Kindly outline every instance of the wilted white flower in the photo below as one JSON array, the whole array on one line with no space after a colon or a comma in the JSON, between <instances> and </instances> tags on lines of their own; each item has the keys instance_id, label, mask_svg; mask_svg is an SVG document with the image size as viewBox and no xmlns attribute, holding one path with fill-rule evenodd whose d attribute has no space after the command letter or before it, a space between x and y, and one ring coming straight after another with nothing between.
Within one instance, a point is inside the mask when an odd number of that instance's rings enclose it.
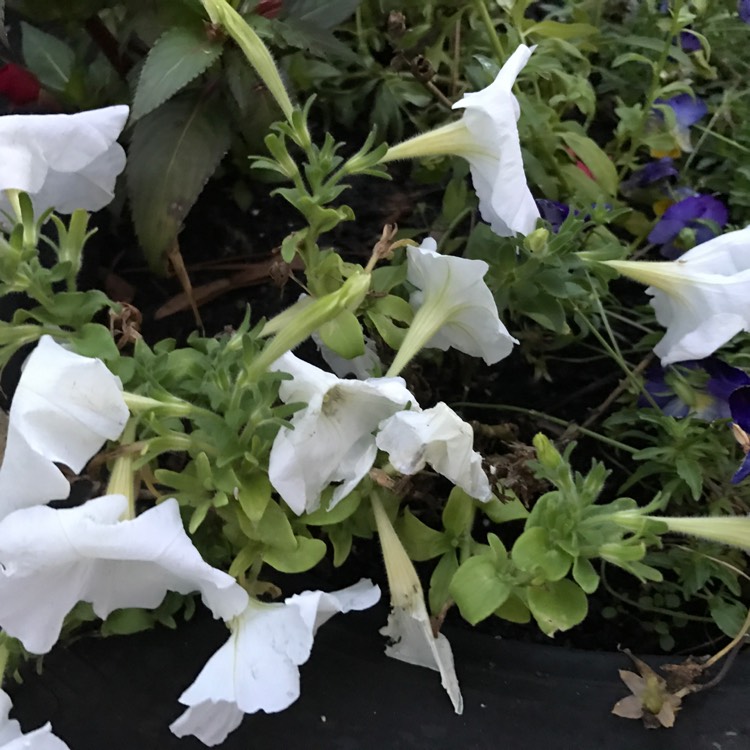
<instances>
[{"instance_id":1,"label":"wilted white flower","mask_svg":"<svg viewBox=\"0 0 750 750\"><path fill-rule=\"evenodd\" d=\"M398 374L410 359L423 347L432 347L444 350L452 347L472 356L482 357L487 364L493 364L508 356L517 340L511 336L499 317L494 297L484 281L489 266L484 261L444 255L437 252L437 244L433 238L426 238L420 247L409 247L407 280L417 288L410 298L411 304L417 311L388 374Z\"/></svg>"},{"instance_id":2,"label":"wilted white flower","mask_svg":"<svg viewBox=\"0 0 750 750\"><path fill-rule=\"evenodd\" d=\"M471 496L483 501L490 500L491 492L488 480L482 468L482 458L473 448L473 429L444 403L440 402L434 407L420 412L412 411L400 411L382 422L376 438L377 447L388 453L390 462L402 474L411 475L421 470L428 464Z\"/></svg>"},{"instance_id":3,"label":"wilted white flower","mask_svg":"<svg viewBox=\"0 0 750 750\"><path fill-rule=\"evenodd\" d=\"M539 212L526 182L517 123L520 116L520 107L512 89L515 79L528 61L534 49L520 44L499 72L494 82L481 91L467 94L452 107L465 109L462 119L415 137L391 148L384 157L383 162L434 155L455 154L465 158L469 163L482 217L499 236L512 236L518 233L525 235L534 230Z\"/></svg>"},{"instance_id":4,"label":"wilted white flower","mask_svg":"<svg viewBox=\"0 0 750 750\"><path fill-rule=\"evenodd\" d=\"M652 298L651 303L659 323L667 328L665 336L653 349L664 365L707 357L742 331L750 331L750 225L743 229L721 235L691 249L675 261L665 262L633 261L607 261L606 264L641 283L650 284L646 291Z\"/></svg>"},{"instance_id":5,"label":"wilted white flower","mask_svg":"<svg viewBox=\"0 0 750 750\"><path fill-rule=\"evenodd\" d=\"M373 378L363 381L341 379L301 360L289 352L274 363L273 370L289 373L293 379L281 382L279 396L286 403L307 403L306 407L297 412L291 419L292 429L282 427L277 434L270 454L269 477L272 484L292 510L298 514L312 511L319 507L321 491L331 483L339 483L333 493L331 507L351 492L372 467L377 453L374 432L382 420L416 401L401 378Z\"/></svg>"},{"instance_id":6,"label":"wilted white flower","mask_svg":"<svg viewBox=\"0 0 750 750\"><path fill-rule=\"evenodd\" d=\"M379 498L375 495L371 501L387 572L392 608L386 625L379 632L390 639L385 651L388 656L408 663L440 672L441 682L449 697L457 714L463 713L463 700L456 674L452 650L447 638L441 633L435 634L426 608L422 586L415 569L388 517Z\"/></svg>"},{"instance_id":7,"label":"wilted white flower","mask_svg":"<svg viewBox=\"0 0 750 750\"><path fill-rule=\"evenodd\" d=\"M71 213L77 209L97 211L112 201L116 177L124 169L126 157L116 140L127 122L129 110L127 106L121 105L74 114L28 115L5 115L0 120L0 191L11 189L27 192L31 198L37 214L51 207L61 213ZM5 197L0 200L0 209L7 211L9 205Z\"/></svg>"},{"instance_id":8,"label":"wilted white flower","mask_svg":"<svg viewBox=\"0 0 750 750\"><path fill-rule=\"evenodd\" d=\"M0 627L10 635L19 639L29 652L41 654L48 652L58 639L64 618L78 601L90 602L97 616L105 618L116 609L134 607L153 608L159 605L168 590L185 594L199 590L203 600L216 617L230 619L243 610L247 603L247 594L230 576L205 563L184 530L176 500L168 499L131 520L120 520L127 509L127 499L120 495L107 495L70 509L55 509L45 506L36 506L15 511L0 521Z\"/></svg>"},{"instance_id":9,"label":"wilted white flower","mask_svg":"<svg viewBox=\"0 0 750 750\"><path fill-rule=\"evenodd\" d=\"M299 666L309 659L316 630L336 613L365 609L375 604L380 598L380 588L364 578L356 584L336 592L308 591L288 598L282 603L263 603L252 599L243 613L230 623L231 637L209 660L194 682L180 697L180 702L189 707L169 728L179 737L193 735L209 746L219 745L241 722L244 714L260 711L270 713L284 710L298 698L300 693Z\"/></svg>"},{"instance_id":10,"label":"wilted white flower","mask_svg":"<svg viewBox=\"0 0 750 750\"><path fill-rule=\"evenodd\" d=\"M68 745L53 734L49 722L38 729L28 733L22 733L18 720L9 719L9 713L12 707L12 702L6 692L0 689L0 750L69 750Z\"/></svg>"},{"instance_id":11,"label":"wilted white flower","mask_svg":"<svg viewBox=\"0 0 750 750\"><path fill-rule=\"evenodd\" d=\"M81 356L65 349L48 336L43 336L27 360L11 405L5 454L0 470L0 518L17 509L68 497L70 485L55 463L62 463L78 473L107 440L119 437L128 419L129 412L122 395L121 383L100 360Z\"/></svg>"}]
</instances>

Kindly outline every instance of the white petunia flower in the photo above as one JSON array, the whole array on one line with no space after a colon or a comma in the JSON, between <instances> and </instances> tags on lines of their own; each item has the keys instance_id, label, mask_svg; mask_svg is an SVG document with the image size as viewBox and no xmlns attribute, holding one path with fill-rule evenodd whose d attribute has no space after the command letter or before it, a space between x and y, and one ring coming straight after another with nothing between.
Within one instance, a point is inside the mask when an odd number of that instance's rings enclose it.
<instances>
[{"instance_id":1,"label":"white petunia flower","mask_svg":"<svg viewBox=\"0 0 750 750\"><path fill-rule=\"evenodd\" d=\"M78 601L90 602L97 616L105 618L116 609L134 607L153 608L159 605L168 590L185 594L199 590L203 600L216 617L231 618L243 610L247 602L247 594L231 577L205 563L184 530L176 500L169 499L132 520L119 520L127 509L127 499L120 495L110 495L91 500L78 507L61 509L39 506L18 510L0 521L0 627L10 635L19 639L28 651L39 654L48 652L59 637L64 618Z\"/></svg>"},{"instance_id":2,"label":"white petunia flower","mask_svg":"<svg viewBox=\"0 0 750 750\"><path fill-rule=\"evenodd\" d=\"M483 501L490 500L491 492L488 480L482 468L482 456L473 450L473 429L444 403L440 402L434 407L420 412L400 411L382 422L376 438L377 447L388 453L390 462L402 474L412 475L424 468L427 463L471 496Z\"/></svg>"},{"instance_id":3,"label":"white petunia flower","mask_svg":"<svg viewBox=\"0 0 750 750\"><path fill-rule=\"evenodd\" d=\"M30 196L37 215L48 208L67 214L79 209L94 211L101 209L113 199L115 180L125 167L126 157L117 140L127 120L129 111L128 106L120 105L75 114L29 115L7 115L0 118L0 191L11 189L27 192ZM0 200L0 210L9 210L9 204L4 195Z\"/></svg>"},{"instance_id":4,"label":"white petunia flower","mask_svg":"<svg viewBox=\"0 0 750 750\"><path fill-rule=\"evenodd\" d=\"M81 356L65 349L48 336L43 336L26 362L11 405L5 454L0 470L0 519L14 510L68 497L70 485L55 463L64 464L79 473L88 461L102 446L106 440L118 438L125 426L129 412L122 395L121 383L100 360Z\"/></svg>"},{"instance_id":5,"label":"white petunia flower","mask_svg":"<svg viewBox=\"0 0 750 750\"><path fill-rule=\"evenodd\" d=\"M417 136L389 149L382 162L433 155L456 154L466 159L469 163L482 217L499 236L525 235L533 231L540 214L526 182L517 123L520 116L520 107L512 89L515 79L528 61L535 47L520 45L499 72L494 82L481 91L467 94L452 107L466 110L461 120Z\"/></svg>"},{"instance_id":6,"label":"white petunia flower","mask_svg":"<svg viewBox=\"0 0 750 750\"><path fill-rule=\"evenodd\" d=\"M420 247L409 247L407 280L417 288L410 298L411 304L417 311L388 374L397 374L422 347L432 347L444 350L453 347L471 356L482 357L488 365L496 363L509 355L516 340L499 319L497 306L491 292L483 279L489 267L484 261L443 255L437 252L437 244L433 238L426 238Z\"/></svg>"},{"instance_id":7,"label":"white petunia flower","mask_svg":"<svg viewBox=\"0 0 750 750\"><path fill-rule=\"evenodd\" d=\"M721 235L691 249L674 262L630 261L607 261L606 264L634 280L650 285L645 291L652 296L651 304L655 310L657 321L667 329L665 336L654 348L663 365L707 357L742 331L750 330L750 227Z\"/></svg>"},{"instance_id":8,"label":"white petunia flower","mask_svg":"<svg viewBox=\"0 0 750 750\"><path fill-rule=\"evenodd\" d=\"M180 702L189 707L169 728L179 737L193 735L210 747L220 744L240 724L245 713L282 711L294 702L300 695L299 666L309 659L316 630L336 613L369 608L380 599L380 588L365 579L337 592L308 591L288 598L282 603L264 603L251 599L245 611L230 623L231 637L209 660L194 682L180 697Z\"/></svg>"},{"instance_id":9,"label":"white petunia flower","mask_svg":"<svg viewBox=\"0 0 750 750\"><path fill-rule=\"evenodd\" d=\"M270 454L269 479L276 490L295 513L311 512L319 507L321 493L330 483L339 483L333 493L331 507L349 494L372 467L377 453L374 433L381 421L416 401L401 378L373 378L363 381L341 379L301 360L289 352L275 362L271 369L291 374L294 379L281 382L279 396L286 403L306 403L307 407L295 413L291 420L293 429L282 427L277 434Z\"/></svg>"},{"instance_id":10,"label":"white petunia flower","mask_svg":"<svg viewBox=\"0 0 750 750\"><path fill-rule=\"evenodd\" d=\"M69 750L68 745L52 733L51 726L49 722L38 729L28 733L22 733L18 720L9 719L9 713L12 707L12 702L6 692L0 689L0 750Z\"/></svg>"}]
</instances>

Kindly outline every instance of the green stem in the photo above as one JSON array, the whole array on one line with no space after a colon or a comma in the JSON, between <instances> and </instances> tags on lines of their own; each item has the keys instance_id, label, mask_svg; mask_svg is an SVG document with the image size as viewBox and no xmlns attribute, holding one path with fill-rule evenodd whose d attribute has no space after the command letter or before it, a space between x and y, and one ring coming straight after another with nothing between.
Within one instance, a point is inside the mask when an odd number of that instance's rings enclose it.
<instances>
[{"instance_id":1,"label":"green stem","mask_svg":"<svg viewBox=\"0 0 750 750\"><path fill-rule=\"evenodd\" d=\"M638 124L636 131L632 134L628 150L625 156L617 178L621 181L630 168L630 163L640 145L642 135L648 121L652 114L652 108L657 97L656 93L661 83L661 76L669 56L673 40L680 30L681 26L679 19L681 8L683 4L683 0L675 0L675 6L672 11L672 22L657 62L653 65L651 79L645 105Z\"/></svg>"},{"instance_id":2,"label":"green stem","mask_svg":"<svg viewBox=\"0 0 750 750\"><path fill-rule=\"evenodd\" d=\"M506 404L489 404L473 402L454 402L450 406L493 410L496 411L507 411L525 414L533 418L545 420L563 427L569 427L571 422L538 410ZM596 432L582 427L576 427L580 433L606 444L633 455L639 450Z\"/></svg>"},{"instance_id":3,"label":"green stem","mask_svg":"<svg viewBox=\"0 0 750 750\"><path fill-rule=\"evenodd\" d=\"M499 63L503 63L506 57L494 24L491 18L484 0L475 0L474 5L486 29L496 57Z\"/></svg>"}]
</instances>

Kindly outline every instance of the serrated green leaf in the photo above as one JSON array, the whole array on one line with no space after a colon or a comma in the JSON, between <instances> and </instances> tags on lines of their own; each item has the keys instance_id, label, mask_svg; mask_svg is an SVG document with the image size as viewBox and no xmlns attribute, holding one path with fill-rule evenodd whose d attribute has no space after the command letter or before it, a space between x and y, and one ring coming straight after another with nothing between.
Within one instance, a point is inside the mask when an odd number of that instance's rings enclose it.
<instances>
[{"instance_id":1,"label":"serrated green leaf","mask_svg":"<svg viewBox=\"0 0 750 750\"><path fill-rule=\"evenodd\" d=\"M134 225L148 264L154 272L163 274L165 270L165 258L181 230L183 221L229 147L230 133L226 114L217 102L204 97L182 96L171 100L138 121L134 129L126 172Z\"/></svg>"},{"instance_id":2,"label":"serrated green leaf","mask_svg":"<svg viewBox=\"0 0 750 750\"><path fill-rule=\"evenodd\" d=\"M223 48L222 42L210 40L203 29L183 28L171 29L158 39L150 51L142 68L135 94L130 119L134 121L149 113L176 94L199 75L207 70L221 55Z\"/></svg>"},{"instance_id":3,"label":"serrated green leaf","mask_svg":"<svg viewBox=\"0 0 750 750\"><path fill-rule=\"evenodd\" d=\"M22 54L27 67L34 73L44 87L57 91L64 91L69 82L75 58L73 50L63 41L22 21Z\"/></svg>"},{"instance_id":4,"label":"serrated green leaf","mask_svg":"<svg viewBox=\"0 0 750 750\"><path fill-rule=\"evenodd\" d=\"M588 613L588 603L586 595L578 585L568 579L563 579L554 582L550 582L538 587L529 587L527 591L528 605L541 630L547 635L551 637L558 631L566 631L583 621Z\"/></svg>"}]
</instances>

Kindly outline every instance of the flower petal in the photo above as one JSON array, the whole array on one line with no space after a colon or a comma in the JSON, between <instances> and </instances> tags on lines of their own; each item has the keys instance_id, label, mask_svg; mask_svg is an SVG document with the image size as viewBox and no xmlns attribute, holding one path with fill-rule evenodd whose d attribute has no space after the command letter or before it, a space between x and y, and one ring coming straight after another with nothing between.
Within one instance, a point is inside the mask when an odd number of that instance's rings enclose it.
<instances>
[{"instance_id":1,"label":"flower petal","mask_svg":"<svg viewBox=\"0 0 750 750\"><path fill-rule=\"evenodd\" d=\"M331 483L338 483L332 498L332 506L353 490L373 465L377 452L373 433L381 421L415 400L401 378L372 378L364 381L342 380L287 353L271 368L292 374L294 380L282 382L279 393L282 400L288 403L303 400L308 402L307 407L294 415L291 421L293 429L281 427L274 441L269 460L269 477L273 486L292 510L298 514L316 509L319 505L321 492Z\"/></svg>"},{"instance_id":2,"label":"flower petal","mask_svg":"<svg viewBox=\"0 0 750 750\"><path fill-rule=\"evenodd\" d=\"M391 464L402 473L410 475L420 470L428 463L438 472L449 479L471 496L483 501L491 499L491 491L488 480L482 469L482 458L473 448L473 429L444 403L440 402L434 407L421 412L401 411L382 422L376 440L378 447L388 453Z\"/></svg>"},{"instance_id":3,"label":"flower petal","mask_svg":"<svg viewBox=\"0 0 750 750\"><path fill-rule=\"evenodd\" d=\"M465 108L463 121L476 144L471 150L461 153L469 162L482 217L500 237L518 234L528 235L535 227L539 212L526 182L517 124L520 113L519 103L511 90L516 78L528 61L534 49L520 44L500 71L492 84L481 91L466 94L453 108Z\"/></svg>"},{"instance_id":4,"label":"flower petal","mask_svg":"<svg viewBox=\"0 0 750 750\"><path fill-rule=\"evenodd\" d=\"M417 606L409 610L395 605L389 616L387 624L380 630L381 634L389 638L391 642L385 649L386 655L413 665L426 667L440 672L442 685L448 694L457 714L463 713L463 700L455 671L454 661L451 648L447 638L441 633L435 638L423 599L419 597Z\"/></svg>"},{"instance_id":5,"label":"flower petal","mask_svg":"<svg viewBox=\"0 0 750 750\"><path fill-rule=\"evenodd\" d=\"M283 603L263 603L251 599L244 612L231 623L232 636L209 660L192 685L178 699L189 708L169 728L179 737L192 734L211 746L221 743L239 724L242 714L260 711L270 713L284 710L298 698L300 690L299 666L309 658L316 629L336 613L367 608L379 599L380 589L363 579L357 584L336 592L309 591L290 597Z\"/></svg>"},{"instance_id":6,"label":"flower petal","mask_svg":"<svg viewBox=\"0 0 750 750\"><path fill-rule=\"evenodd\" d=\"M33 653L46 653L58 639L64 618L78 601L90 601L97 616L104 618L116 609L130 607L156 608L168 590L185 594L199 590L204 602L217 617L232 618L245 607L247 596L231 577L204 562L183 529L177 503L173 498L129 521L118 521L128 506L124 496L112 495L97 498L75 508L60 509L38 506L15 511L0 522L0 626Z\"/></svg>"},{"instance_id":7,"label":"flower petal","mask_svg":"<svg viewBox=\"0 0 750 750\"><path fill-rule=\"evenodd\" d=\"M127 106L121 105L69 115L9 115L0 119L0 154L4 167L0 176L0 190L17 189L30 193L37 214L50 207L67 214L78 208L93 211L100 209L111 200L116 177L125 166L125 153L116 141L126 122L129 110ZM85 190L81 177L92 184L92 189ZM7 209L7 200L3 197L0 208Z\"/></svg>"},{"instance_id":8,"label":"flower petal","mask_svg":"<svg viewBox=\"0 0 750 750\"><path fill-rule=\"evenodd\" d=\"M27 360L11 405L5 458L0 468L0 518L15 509L68 497L69 483L53 463L63 463L78 473L107 440L119 437L128 419L129 411L124 401L120 382L100 360L81 356L65 349L48 336L44 336Z\"/></svg>"}]
</instances>

